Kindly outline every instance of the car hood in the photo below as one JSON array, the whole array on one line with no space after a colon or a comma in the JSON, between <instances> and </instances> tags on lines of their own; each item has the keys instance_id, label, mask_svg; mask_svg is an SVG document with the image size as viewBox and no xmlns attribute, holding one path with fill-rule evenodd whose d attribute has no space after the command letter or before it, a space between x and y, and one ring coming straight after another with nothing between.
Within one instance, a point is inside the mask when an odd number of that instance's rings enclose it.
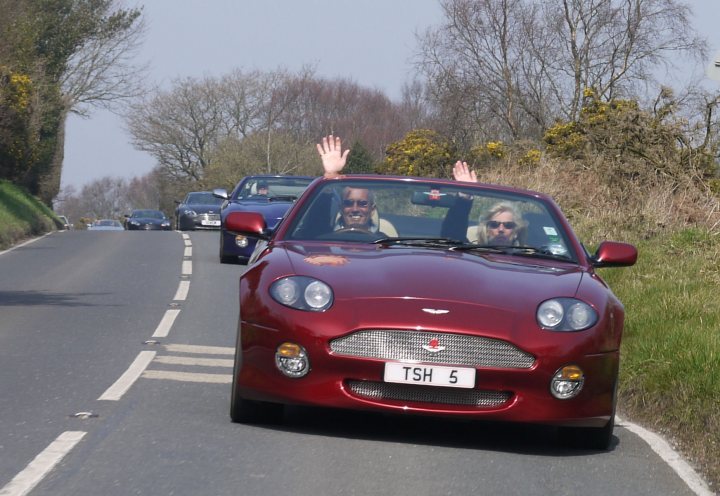
<instances>
[{"instance_id":1,"label":"car hood","mask_svg":"<svg viewBox=\"0 0 720 496\"><path fill-rule=\"evenodd\" d=\"M335 246L302 244L285 242L280 248L286 252L295 273L317 278L333 286L336 300L349 299L372 299L377 303L384 299L399 300L426 300L451 302L504 309L525 308L531 303L533 308L542 300L552 297L571 297L576 295L584 270L575 264L513 256L466 253L443 250L400 247Z\"/></svg>"},{"instance_id":2,"label":"car hood","mask_svg":"<svg viewBox=\"0 0 720 496\"><path fill-rule=\"evenodd\" d=\"M150 224L160 224L164 222L168 221L168 219L160 219L148 217L133 217L128 219L131 222L136 222Z\"/></svg>"}]
</instances>

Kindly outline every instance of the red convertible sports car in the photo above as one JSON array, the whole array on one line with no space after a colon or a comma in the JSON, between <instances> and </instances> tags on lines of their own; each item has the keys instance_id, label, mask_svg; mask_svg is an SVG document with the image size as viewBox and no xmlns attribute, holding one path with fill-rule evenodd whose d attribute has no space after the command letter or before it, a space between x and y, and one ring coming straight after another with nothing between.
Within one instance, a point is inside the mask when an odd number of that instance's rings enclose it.
<instances>
[{"instance_id":1,"label":"red convertible sports car","mask_svg":"<svg viewBox=\"0 0 720 496\"><path fill-rule=\"evenodd\" d=\"M261 238L240 281L240 309L231 402L231 419L237 423L276 420L285 404L293 404L556 425L562 439L593 449L609 449L613 438L620 346L624 320L624 308L594 269L634 265L638 252L631 244L603 241L593 256L588 253L553 200L545 194L505 187L437 179L360 175L315 180L274 230L268 229L261 213L235 211L226 217L228 231Z\"/></svg>"}]
</instances>

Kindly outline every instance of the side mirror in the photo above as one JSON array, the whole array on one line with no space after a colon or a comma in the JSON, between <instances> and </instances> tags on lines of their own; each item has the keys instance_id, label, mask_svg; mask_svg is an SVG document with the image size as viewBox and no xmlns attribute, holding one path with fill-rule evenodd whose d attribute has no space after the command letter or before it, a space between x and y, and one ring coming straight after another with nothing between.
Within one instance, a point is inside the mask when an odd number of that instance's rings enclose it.
<instances>
[{"instance_id":1,"label":"side mirror","mask_svg":"<svg viewBox=\"0 0 720 496\"><path fill-rule=\"evenodd\" d=\"M240 234L265 240L269 239L269 236L266 232L267 226L264 217L259 212L231 212L225 219L225 229L236 234Z\"/></svg>"},{"instance_id":2,"label":"side mirror","mask_svg":"<svg viewBox=\"0 0 720 496\"><path fill-rule=\"evenodd\" d=\"M228 194L226 190L222 188L217 188L212 191L213 196L224 200L228 200L229 198Z\"/></svg>"},{"instance_id":3,"label":"side mirror","mask_svg":"<svg viewBox=\"0 0 720 496\"><path fill-rule=\"evenodd\" d=\"M614 267L631 266L635 264L637 260L638 252L635 246L625 243L607 241L600 244L595 254L591 259L592 265L597 268L608 267Z\"/></svg>"}]
</instances>

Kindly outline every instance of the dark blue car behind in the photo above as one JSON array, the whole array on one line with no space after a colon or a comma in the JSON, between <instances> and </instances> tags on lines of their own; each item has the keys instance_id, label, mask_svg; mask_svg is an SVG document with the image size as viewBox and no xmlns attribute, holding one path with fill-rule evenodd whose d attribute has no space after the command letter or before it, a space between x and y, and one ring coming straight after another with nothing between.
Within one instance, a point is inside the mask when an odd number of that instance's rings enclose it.
<instances>
[{"instance_id":1,"label":"dark blue car behind","mask_svg":"<svg viewBox=\"0 0 720 496\"><path fill-rule=\"evenodd\" d=\"M253 175L244 177L228 195L225 189L217 189L212 192L217 197L226 200L221 209L221 219L219 256L221 263L239 262L246 263L255 248L258 239L230 233L226 230L225 219L230 212L241 211L247 211L258 212L262 214L269 229L274 230L287 211L315 178L310 176Z\"/></svg>"}]
</instances>

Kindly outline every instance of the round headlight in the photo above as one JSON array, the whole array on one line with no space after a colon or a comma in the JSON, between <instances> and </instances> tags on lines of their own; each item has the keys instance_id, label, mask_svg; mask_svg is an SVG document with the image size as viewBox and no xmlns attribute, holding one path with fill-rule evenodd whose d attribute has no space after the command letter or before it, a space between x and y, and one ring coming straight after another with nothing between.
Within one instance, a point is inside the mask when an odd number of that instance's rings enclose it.
<instances>
[{"instance_id":1,"label":"round headlight","mask_svg":"<svg viewBox=\"0 0 720 496\"><path fill-rule=\"evenodd\" d=\"M562 321L564 314L564 310L562 304L556 300L549 300L542 303L539 307L537 313L537 318L540 324L544 327L553 328L558 326Z\"/></svg>"},{"instance_id":2,"label":"round headlight","mask_svg":"<svg viewBox=\"0 0 720 496\"><path fill-rule=\"evenodd\" d=\"M244 248L248 246L249 242L248 238L242 235L236 235L235 238L235 244L240 248Z\"/></svg>"},{"instance_id":3,"label":"round headlight","mask_svg":"<svg viewBox=\"0 0 720 496\"><path fill-rule=\"evenodd\" d=\"M314 309L322 309L330 303L332 298L332 293L328 285L320 281L312 281L306 288L304 292L304 297L308 306Z\"/></svg>"},{"instance_id":4,"label":"round headlight","mask_svg":"<svg viewBox=\"0 0 720 496\"><path fill-rule=\"evenodd\" d=\"M271 295L280 303L286 305L291 306L298 301L300 293L298 284L293 278L283 278L271 286Z\"/></svg>"},{"instance_id":5,"label":"round headlight","mask_svg":"<svg viewBox=\"0 0 720 496\"><path fill-rule=\"evenodd\" d=\"M578 330L586 328L592 325L595 317L594 311L586 304L582 302L578 302L571 305L568 310L567 319L568 326L574 330Z\"/></svg>"},{"instance_id":6,"label":"round headlight","mask_svg":"<svg viewBox=\"0 0 720 496\"><path fill-rule=\"evenodd\" d=\"M585 378L582 369L575 365L569 365L557 370L551 381L550 390L552 395L559 399L569 399L578 395L583 387Z\"/></svg>"},{"instance_id":7,"label":"round headlight","mask_svg":"<svg viewBox=\"0 0 720 496\"><path fill-rule=\"evenodd\" d=\"M310 371L310 365L306 350L298 344L286 342L280 345L277 350L275 356L277 368L285 375L292 378L299 378L304 376Z\"/></svg>"},{"instance_id":8,"label":"round headlight","mask_svg":"<svg viewBox=\"0 0 720 496\"><path fill-rule=\"evenodd\" d=\"M538 323L542 328L553 331L579 331L587 329L591 327L597 323L599 317L595 309L588 304L575 298L559 297L544 302L539 305L536 316Z\"/></svg>"},{"instance_id":9,"label":"round headlight","mask_svg":"<svg viewBox=\"0 0 720 496\"><path fill-rule=\"evenodd\" d=\"M316 279L304 276L290 276L278 280L271 285L270 289L270 293L273 299L279 303L295 309L308 311L321 312L326 310L333 304L333 292L329 285Z\"/></svg>"}]
</instances>

